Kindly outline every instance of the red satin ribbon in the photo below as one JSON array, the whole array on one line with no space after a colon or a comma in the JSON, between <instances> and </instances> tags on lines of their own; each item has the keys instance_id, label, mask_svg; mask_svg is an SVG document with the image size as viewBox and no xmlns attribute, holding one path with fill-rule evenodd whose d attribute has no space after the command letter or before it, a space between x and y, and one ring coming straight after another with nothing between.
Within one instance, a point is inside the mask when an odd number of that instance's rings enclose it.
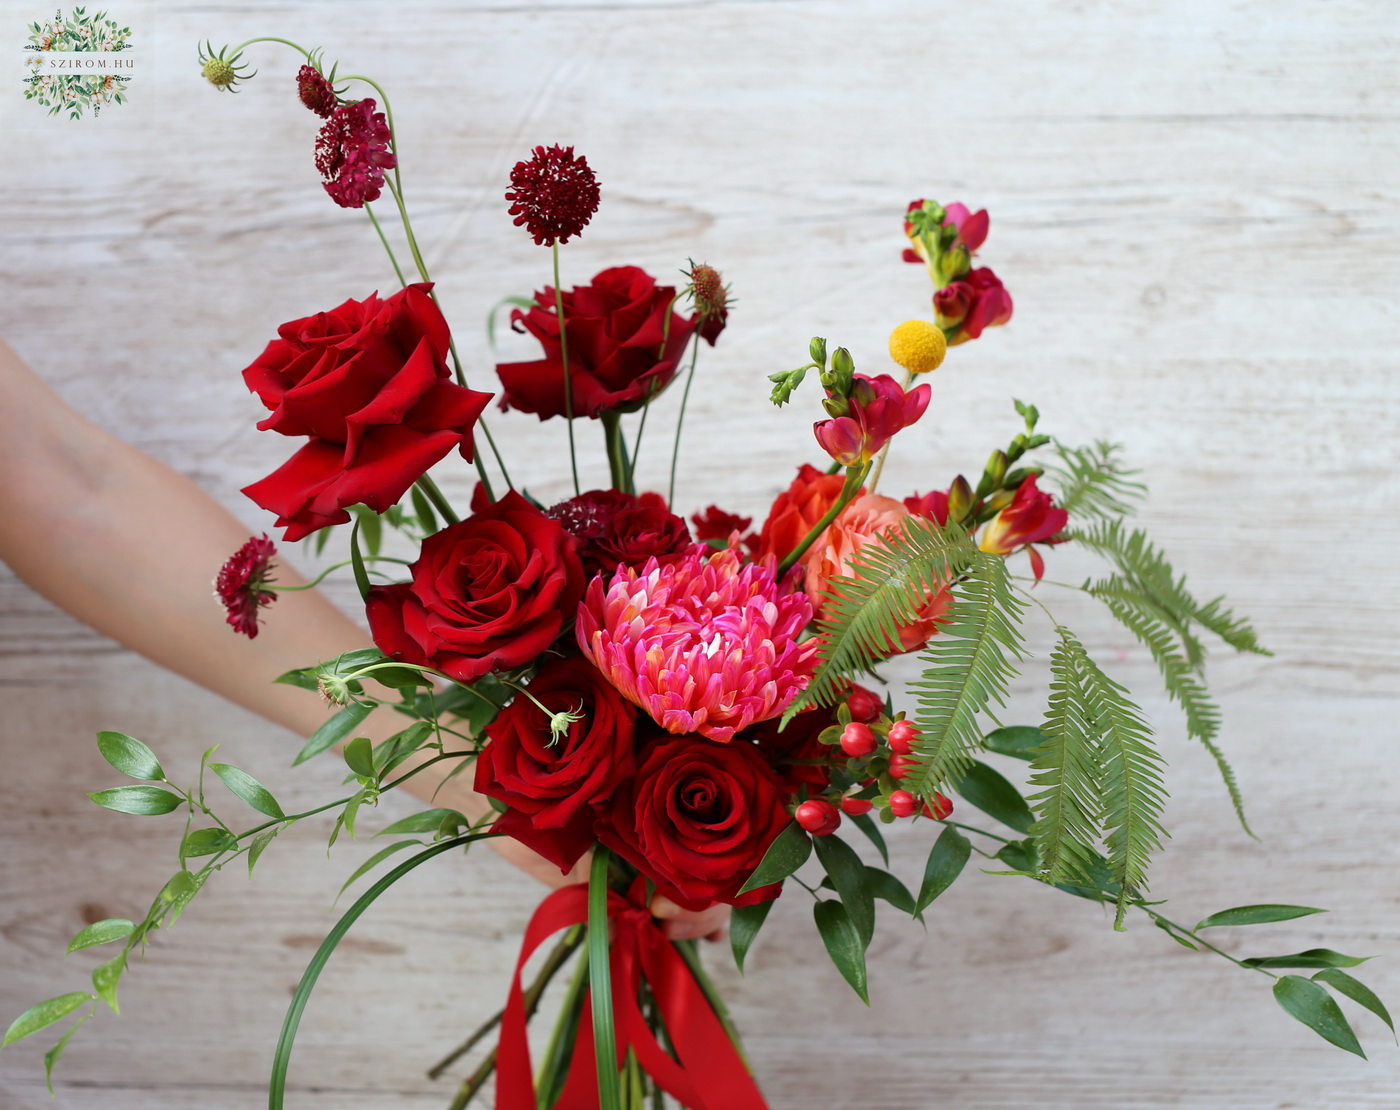
<instances>
[{"instance_id":1,"label":"red satin ribbon","mask_svg":"<svg viewBox=\"0 0 1400 1110\"><path fill-rule=\"evenodd\" d=\"M641 1065L660 1087L690 1110L768 1110L767 1104L685 962L638 899L645 896L644 885L638 880L627 898L610 891L608 908L613 934L610 963L619 1068L630 1048ZM530 957L553 933L587 921L587 884L561 888L546 897L528 924L502 1021L497 1063L497 1110L536 1110L537 1103L527 1036L522 970ZM595 1110L599 1106L590 1001L585 995L575 1050L556 1110ZM675 1056L658 1044L637 1003L643 977L655 999Z\"/></svg>"}]
</instances>

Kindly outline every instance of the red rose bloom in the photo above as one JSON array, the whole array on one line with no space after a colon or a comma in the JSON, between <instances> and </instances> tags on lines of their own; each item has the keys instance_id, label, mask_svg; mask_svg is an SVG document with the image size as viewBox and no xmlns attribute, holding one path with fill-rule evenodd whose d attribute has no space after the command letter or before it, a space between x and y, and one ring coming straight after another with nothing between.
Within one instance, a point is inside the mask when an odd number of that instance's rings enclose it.
<instances>
[{"instance_id":1,"label":"red rose bloom","mask_svg":"<svg viewBox=\"0 0 1400 1110\"><path fill-rule=\"evenodd\" d=\"M607 816L598 825L598 839L652 879L660 893L687 909L699 910L716 901L747 906L778 896L780 883L743 894L737 894L778 834L790 821L779 780L756 747L748 744L716 744L693 734L656 739L640 750L638 771L614 794Z\"/></svg>"},{"instance_id":2,"label":"red rose bloom","mask_svg":"<svg viewBox=\"0 0 1400 1110\"><path fill-rule=\"evenodd\" d=\"M633 771L633 736L636 711L590 662L576 657L548 662L528 685L530 697L518 696L486 729L489 741L477 759L475 789L510 805L510 810L499 817L493 827L517 839L567 872L593 844L595 811ZM554 734L549 716L536 705L536 700L556 714L571 714L566 733Z\"/></svg>"},{"instance_id":3,"label":"red rose bloom","mask_svg":"<svg viewBox=\"0 0 1400 1110\"><path fill-rule=\"evenodd\" d=\"M323 527L350 521L346 506L362 502L379 513L393 505L418 478L456 446L467 459L472 457L472 428L491 396L453 384L446 362L450 331L438 308L427 295L428 285L417 283L382 301L374 293L364 301L348 300L336 309L281 325L279 335L243 373L246 384L273 414L257 425L290 436L308 436L311 440L274 473L242 490L258 504L278 514L277 526L286 526L285 540L296 540Z\"/></svg>"},{"instance_id":4,"label":"red rose bloom","mask_svg":"<svg viewBox=\"0 0 1400 1110\"><path fill-rule=\"evenodd\" d=\"M826 474L809 464L802 464L797 477L784 492L776 498L760 533L757 557L772 555L780 562L791 552L838 498L844 483L844 476L840 474Z\"/></svg>"},{"instance_id":5,"label":"red rose bloom","mask_svg":"<svg viewBox=\"0 0 1400 1110\"><path fill-rule=\"evenodd\" d=\"M575 613L584 588L583 571L572 540L558 522L550 519L512 490L499 501L459 523L450 525L424 541L419 559L410 568L412 581L372 588L367 599L367 614L375 644L387 655L415 664L433 666L459 682L471 682L498 667L516 667L533 661L549 647Z\"/></svg>"},{"instance_id":6,"label":"red rose bloom","mask_svg":"<svg viewBox=\"0 0 1400 1110\"><path fill-rule=\"evenodd\" d=\"M676 293L674 287L660 286L639 267L605 269L588 285L563 292L573 416L597 417L602 411L633 411L669 384L681 355L697 324L697 317L687 319L674 312L667 313ZM497 365L497 371L504 388L502 407L534 413L542 419L565 414L564 372L553 288L535 294L536 304L527 311L512 310L512 329L533 335L544 347L544 359Z\"/></svg>"}]
</instances>

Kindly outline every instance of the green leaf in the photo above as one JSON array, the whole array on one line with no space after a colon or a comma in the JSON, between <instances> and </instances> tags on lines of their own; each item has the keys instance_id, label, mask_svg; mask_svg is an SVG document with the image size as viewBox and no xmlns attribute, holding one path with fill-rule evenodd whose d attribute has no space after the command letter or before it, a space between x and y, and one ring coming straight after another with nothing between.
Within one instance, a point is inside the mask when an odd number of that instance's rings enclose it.
<instances>
[{"instance_id":1,"label":"green leaf","mask_svg":"<svg viewBox=\"0 0 1400 1110\"><path fill-rule=\"evenodd\" d=\"M1329 911L1322 909L1282 904L1260 904L1232 908L1208 916L1195 926L1194 932L1206 927L1246 925L1283 921Z\"/></svg>"},{"instance_id":2,"label":"green leaf","mask_svg":"<svg viewBox=\"0 0 1400 1110\"><path fill-rule=\"evenodd\" d=\"M1353 1031L1335 1000L1318 984L1296 975L1285 975L1274 984L1273 992L1277 1001L1287 1012L1331 1043L1364 1059L1365 1055Z\"/></svg>"},{"instance_id":3,"label":"green leaf","mask_svg":"<svg viewBox=\"0 0 1400 1110\"><path fill-rule=\"evenodd\" d=\"M386 858L403 849L412 846L421 846L423 842L411 839L390 844L377 852L354 871L341 887L338 893L342 894L359 878L371 870Z\"/></svg>"},{"instance_id":4,"label":"green leaf","mask_svg":"<svg viewBox=\"0 0 1400 1110\"><path fill-rule=\"evenodd\" d=\"M923 878L913 913L920 914L957 879L971 855L971 844L961 832L952 826L946 826L932 847L926 862Z\"/></svg>"},{"instance_id":5,"label":"green leaf","mask_svg":"<svg viewBox=\"0 0 1400 1110\"><path fill-rule=\"evenodd\" d=\"M273 796L255 779L240 769L227 764L211 763L208 768L215 773L228 789L256 811L273 818L281 819L286 816Z\"/></svg>"},{"instance_id":6,"label":"green leaf","mask_svg":"<svg viewBox=\"0 0 1400 1110\"><path fill-rule=\"evenodd\" d=\"M1331 968L1354 967L1366 962L1374 957L1353 957L1325 948L1318 948L1283 956L1250 958L1240 961L1245 967L1274 968Z\"/></svg>"},{"instance_id":7,"label":"green leaf","mask_svg":"<svg viewBox=\"0 0 1400 1110\"><path fill-rule=\"evenodd\" d=\"M873 843L885 864L889 866L890 860L888 850L883 836L878 827L867 812L866 814L847 815L855 826Z\"/></svg>"},{"instance_id":8,"label":"green leaf","mask_svg":"<svg viewBox=\"0 0 1400 1110\"><path fill-rule=\"evenodd\" d=\"M267 847L285 826L277 826L266 830L255 837L250 846L247 855L248 867L250 878L257 862Z\"/></svg>"},{"instance_id":9,"label":"green leaf","mask_svg":"<svg viewBox=\"0 0 1400 1110\"><path fill-rule=\"evenodd\" d=\"M88 925L77 933L70 942L67 948L67 954L83 949L104 944L127 937L135 930L134 922L124 919L105 919Z\"/></svg>"},{"instance_id":10,"label":"green leaf","mask_svg":"<svg viewBox=\"0 0 1400 1110\"><path fill-rule=\"evenodd\" d=\"M914 916L916 908L915 899L906 886L895 876L889 872L878 868L866 867L866 876L869 888L873 896L886 902L893 907Z\"/></svg>"},{"instance_id":11,"label":"green leaf","mask_svg":"<svg viewBox=\"0 0 1400 1110\"><path fill-rule=\"evenodd\" d=\"M1180 945L1192 951L1199 951L1198 946L1178 933L1171 927L1166 924L1159 918L1153 918L1153 924Z\"/></svg>"},{"instance_id":12,"label":"green leaf","mask_svg":"<svg viewBox=\"0 0 1400 1110\"><path fill-rule=\"evenodd\" d=\"M414 813L393 823L375 835L379 836L411 834L435 833L446 818L453 817L461 819L464 823L468 823L466 818L455 809L437 808Z\"/></svg>"},{"instance_id":13,"label":"green leaf","mask_svg":"<svg viewBox=\"0 0 1400 1110\"><path fill-rule=\"evenodd\" d=\"M396 689L415 687L432 687L433 679L415 668L398 666L379 669L366 676L383 685Z\"/></svg>"},{"instance_id":14,"label":"green leaf","mask_svg":"<svg viewBox=\"0 0 1400 1110\"><path fill-rule=\"evenodd\" d=\"M235 840L226 830L219 828L203 828L193 830L184 837L180 846L180 859L195 858L217 854L233 846Z\"/></svg>"},{"instance_id":15,"label":"green leaf","mask_svg":"<svg viewBox=\"0 0 1400 1110\"><path fill-rule=\"evenodd\" d=\"M346 745L343 751L343 757L348 767L358 776L370 778L375 778L375 770L373 760L373 744L367 737L357 737Z\"/></svg>"},{"instance_id":16,"label":"green leaf","mask_svg":"<svg viewBox=\"0 0 1400 1110\"><path fill-rule=\"evenodd\" d=\"M169 915L165 923L166 928L173 926L201 889L202 881L189 871L183 870L175 874L161 892L160 899L170 903Z\"/></svg>"},{"instance_id":17,"label":"green leaf","mask_svg":"<svg viewBox=\"0 0 1400 1110\"><path fill-rule=\"evenodd\" d=\"M158 815L171 812L182 804L183 799L170 791L155 786L129 786L109 789L87 794L94 802L113 811L138 815Z\"/></svg>"},{"instance_id":18,"label":"green leaf","mask_svg":"<svg viewBox=\"0 0 1400 1110\"><path fill-rule=\"evenodd\" d=\"M74 992L49 999L29 1008L12 1022L0 1043L0 1047L4 1047L59 1021L86 1003L96 1000L94 995L87 992Z\"/></svg>"},{"instance_id":19,"label":"green leaf","mask_svg":"<svg viewBox=\"0 0 1400 1110\"><path fill-rule=\"evenodd\" d=\"M143 780L164 780L164 773L159 761L151 749L142 742L123 733L111 731L101 731L96 734L99 750L105 760L118 771L134 779Z\"/></svg>"},{"instance_id":20,"label":"green leaf","mask_svg":"<svg viewBox=\"0 0 1400 1110\"><path fill-rule=\"evenodd\" d=\"M1330 968L1314 974L1311 979L1328 984L1340 993L1362 1006L1378 1017L1395 1033L1395 1027L1386 1007L1372 991L1355 978L1336 968Z\"/></svg>"},{"instance_id":21,"label":"green leaf","mask_svg":"<svg viewBox=\"0 0 1400 1110\"><path fill-rule=\"evenodd\" d=\"M52 1083L53 1070L72 1036L93 1014L89 1013L84 1015L67 1030L55 1045L46 1052L43 1058L45 1069L46 1087L51 1098L55 1094Z\"/></svg>"},{"instance_id":22,"label":"green leaf","mask_svg":"<svg viewBox=\"0 0 1400 1110\"><path fill-rule=\"evenodd\" d=\"M737 968L743 974L746 954L765 921L774 903L770 900L747 906L734 907L730 917L730 936L731 946Z\"/></svg>"},{"instance_id":23,"label":"green leaf","mask_svg":"<svg viewBox=\"0 0 1400 1110\"><path fill-rule=\"evenodd\" d=\"M350 559L355 582L363 600L367 600L371 586L359 545L359 534L363 520L362 516L357 516L350 537Z\"/></svg>"},{"instance_id":24,"label":"green leaf","mask_svg":"<svg viewBox=\"0 0 1400 1110\"><path fill-rule=\"evenodd\" d=\"M119 1013L117 998L117 986L126 967L127 954L124 950L92 971L92 982L97 996L107 1003L114 1013Z\"/></svg>"},{"instance_id":25,"label":"green leaf","mask_svg":"<svg viewBox=\"0 0 1400 1110\"><path fill-rule=\"evenodd\" d=\"M371 558L377 557L380 551L383 531L382 518L366 505L357 505L354 510L363 534L366 550Z\"/></svg>"},{"instance_id":26,"label":"green leaf","mask_svg":"<svg viewBox=\"0 0 1400 1110\"><path fill-rule=\"evenodd\" d=\"M373 709L371 704L359 702L352 702L322 724L301 749L293 762L293 766L300 764L334 745L354 731Z\"/></svg>"},{"instance_id":27,"label":"green leaf","mask_svg":"<svg viewBox=\"0 0 1400 1110\"><path fill-rule=\"evenodd\" d=\"M978 761L971 761L965 774L953 783L953 788L964 800L1016 831L1025 834L1030 832L1035 822L1035 818L1023 797L1007 779L991 767Z\"/></svg>"},{"instance_id":28,"label":"green leaf","mask_svg":"<svg viewBox=\"0 0 1400 1110\"><path fill-rule=\"evenodd\" d=\"M993 856L1007 865L1013 872L1034 875L1040 870L1041 857L1036 844L1032 839L1007 842Z\"/></svg>"},{"instance_id":29,"label":"green leaf","mask_svg":"<svg viewBox=\"0 0 1400 1110\"><path fill-rule=\"evenodd\" d=\"M865 873L865 866L853 849L836 835L813 837L817 857L832 882L861 938L863 946L868 946L873 936L875 913L873 898Z\"/></svg>"},{"instance_id":30,"label":"green leaf","mask_svg":"<svg viewBox=\"0 0 1400 1110\"><path fill-rule=\"evenodd\" d=\"M987 750L1028 761L1033 758L1032 750L1045 742L1046 736L1040 729L1033 726L1007 726L995 730L984 737L983 742Z\"/></svg>"},{"instance_id":31,"label":"green leaf","mask_svg":"<svg viewBox=\"0 0 1400 1110\"><path fill-rule=\"evenodd\" d=\"M430 501L416 484L410 490L411 498L420 531L425 536L431 535L438 531L438 521Z\"/></svg>"},{"instance_id":32,"label":"green leaf","mask_svg":"<svg viewBox=\"0 0 1400 1110\"><path fill-rule=\"evenodd\" d=\"M738 891L742 894L781 881L801 867L810 856L812 849L811 837L794 822L788 824L770 845L755 871Z\"/></svg>"},{"instance_id":33,"label":"green leaf","mask_svg":"<svg viewBox=\"0 0 1400 1110\"><path fill-rule=\"evenodd\" d=\"M814 917L818 931L829 955L837 969L865 1003L869 1005L864 946L858 930L852 922L844 905L837 900L821 900L814 905Z\"/></svg>"}]
</instances>

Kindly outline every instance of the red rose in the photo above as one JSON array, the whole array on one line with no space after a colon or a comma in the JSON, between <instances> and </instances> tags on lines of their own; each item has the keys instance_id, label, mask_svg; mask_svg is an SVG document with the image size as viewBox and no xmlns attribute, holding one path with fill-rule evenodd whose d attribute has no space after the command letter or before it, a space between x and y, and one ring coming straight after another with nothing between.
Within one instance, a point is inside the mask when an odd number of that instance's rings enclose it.
<instances>
[{"instance_id":1,"label":"red rose","mask_svg":"<svg viewBox=\"0 0 1400 1110\"><path fill-rule=\"evenodd\" d=\"M809 464L802 464L797 477L784 492L777 497L761 530L758 551L759 559L770 554L780 561L791 552L838 498L845 482L842 474L826 474Z\"/></svg>"},{"instance_id":2,"label":"red rose","mask_svg":"<svg viewBox=\"0 0 1400 1110\"><path fill-rule=\"evenodd\" d=\"M511 806L494 824L494 829L511 835L567 872L594 843L595 807L605 804L618 785L633 773L633 736L636 711L588 660L576 657L548 662L528 685L530 697L519 696L485 729L489 740L476 761L475 789ZM535 703L540 702L552 713L573 715L563 736L552 733L550 717Z\"/></svg>"},{"instance_id":3,"label":"red rose","mask_svg":"<svg viewBox=\"0 0 1400 1110\"><path fill-rule=\"evenodd\" d=\"M579 551L587 578L598 572L610 574L622 565L640 568L651 557L665 563L669 557L687 553L693 548L693 542L684 520L668 511L663 498L653 493L643 493L640 497L614 490L594 490L550 507L545 513L558 521L579 541Z\"/></svg>"},{"instance_id":4,"label":"red rose","mask_svg":"<svg viewBox=\"0 0 1400 1110\"><path fill-rule=\"evenodd\" d=\"M574 615L584 589L583 571L571 538L557 521L551 520L513 490L495 504L425 539L419 559L410 567L412 581L371 588L366 611L375 643L384 653L410 663L433 666L459 682L471 682L498 667L515 667L531 662L547 649Z\"/></svg>"},{"instance_id":5,"label":"red rose","mask_svg":"<svg viewBox=\"0 0 1400 1110\"><path fill-rule=\"evenodd\" d=\"M737 894L776 837L790 821L780 781L757 748L748 744L717 744L695 735L657 738L639 751L638 771L614 795L610 809L598 826L598 838L655 883L659 892L685 908L698 911L714 901L746 906L778 896L778 883L742 895Z\"/></svg>"},{"instance_id":6,"label":"red rose","mask_svg":"<svg viewBox=\"0 0 1400 1110\"><path fill-rule=\"evenodd\" d=\"M382 302L375 293L363 301L349 300L334 310L284 324L259 358L243 372L244 380L273 414L257 425L289 436L309 436L311 440L272 474L242 490L258 504L278 514L277 526L286 526L285 540L296 540L323 527L350 521L344 507L361 502L379 513L393 505L418 478L456 446L469 461L472 457L472 428L491 395L462 388L451 381L446 361L450 330L428 293L429 284L410 285Z\"/></svg>"},{"instance_id":7,"label":"red rose","mask_svg":"<svg viewBox=\"0 0 1400 1110\"><path fill-rule=\"evenodd\" d=\"M638 267L617 267L597 273L591 284L563 292L573 416L597 417L603 411L633 411L664 388L674 376L679 359L698 322L696 316L687 319L669 310L676 293L674 287L658 287L654 279ZM502 407L535 413L542 419L565 414L564 372L553 288L536 293L536 304L527 311L512 311L512 328L533 335L542 345L546 356L538 361L499 364L496 368L504 388Z\"/></svg>"}]
</instances>

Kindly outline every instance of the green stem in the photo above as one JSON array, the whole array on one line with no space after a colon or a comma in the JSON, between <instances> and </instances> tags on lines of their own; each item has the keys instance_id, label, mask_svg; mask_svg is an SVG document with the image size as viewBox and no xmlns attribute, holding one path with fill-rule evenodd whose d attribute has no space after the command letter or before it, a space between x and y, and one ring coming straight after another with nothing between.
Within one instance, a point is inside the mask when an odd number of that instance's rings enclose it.
<instances>
[{"instance_id":1,"label":"green stem","mask_svg":"<svg viewBox=\"0 0 1400 1110\"><path fill-rule=\"evenodd\" d=\"M310 61L312 55L306 49L295 43L282 38L269 36L261 36L247 40L231 51L230 57L237 56L245 47L261 42L274 42L289 46L299 52Z\"/></svg>"},{"instance_id":2,"label":"green stem","mask_svg":"<svg viewBox=\"0 0 1400 1110\"><path fill-rule=\"evenodd\" d=\"M674 946L683 958L745 1066L752 1069L740 1037L722 997L704 969L694 940L673 941Z\"/></svg>"},{"instance_id":3,"label":"green stem","mask_svg":"<svg viewBox=\"0 0 1400 1110\"><path fill-rule=\"evenodd\" d=\"M692 338L692 356L682 397L673 446L668 494L668 506L673 503L680 441L687 404L698 358L699 342L698 330Z\"/></svg>"},{"instance_id":4,"label":"green stem","mask_svg":"<svg viewBox=\"0 0 1400 1110\"><path fill-rule=\"evenodd\" d=\"M610 851L600 844L594 850L590 873L588 897L588 928L589 984L591 995L595 1054L598 1076L599 1110L621 1110L621 1101L610 969L610 947L608 905Z\"/></svg>"},{"instance_id":5,"label":"green stem","mask_svg":"<svg viewBox=\"0 0 1400 1110\"><path fill-rule=\"evenodd\" d=\"M564 1081L563 1068L575 1045L584 992L588 982L588 950L584 948L560 1005L559 1014L547 1045L536 1080L538 1105L543 1108L552 1107L561 1093Z\"/></svg>"},{"instance_id":6,"label":"green stem","mask_svg":"<svg viewBox=\"0 0 1400 1110\"><path fill-rule=\"evenodd\" d=\"M621 429L621 415L614 411L604 411L599 415L605 434L606 448L609 464L611 482L614 488L622 492L629 492L629 470L626 448Z\"/></svg>"},{"instance_id":7,"label":"green stem","mask_svg":"<svg viewBox=\"0 0 1400 1110\"><path fill-rule=\"evenodd\" d=\"M627 492L636 495L635 469L652 398L650 396L642 409L639 424L628 463L628 485ZM668 507L671 502L668 497Z\"/></svg>"},{"instance_id":8,"label":"green stem","mask_svg":"<svg viewBox=\"0 0 1400 1110\"><path fill-rule=\"evenodd\" d=\"M415 484L425 495L448 524L454 524L459 523L460 519L451 506L433 479L426 473L419 478Z\"/></svg>"},{"instance_id":9,"label":"green stem","mask_svg":"<svg viewBox=\"0 0 1400 1110\"><path fill-rule=\"evenodd\" d=\"M869 483L867 492L874 494L878 485L888 453L892 444L892 438L883 445L875 462L874 468ZM912 371L907 371L903 385L903 390L907 393L916 376Z\"/></svg>"},{"instance_id":10,"label":"green stem","mask_svg":"<svg viewBox=\"0 0 1400 1110\"><path fill-rule=\"evenodd\" d=\"M364 210L368 216L388 256L397 278L401 287L405 287L408 284L395 254L381 226L373 212L370 203L366 202L364 206Z\"/></svg>"},{"instance_id":11,"label":"green stem","mask_svg":"<svg viewBox=\"0 0 1400 1110\"><path fill-rule=\"evenodd\" d=\"M327 567L311 580L303 584L292 586L279 586L266 581L261 588L275 593L294 592L302 591L314 588L333 572L351 564L353 560L343 560ZM364 560L372 562L384 561L406 565L411 565L410 561L394 557L382 556L363 556Z\"/></svg>"},{"instance_id":12,"label":"green stem","mask_svg":"<svg viewBox=\"0 0 1400 1110\"><path fill-rule=\"evenodd\" d=\"M578 476L573 424L572 392L564 307L560 282L559 246L556 240L552 245L553 279L557 321L559 329L560 352L564 378L564 405L568 431L571 465L575 495L579 495L581 489Z\"/></svg>"},{"instance_id":13,"label":"green stem","mask_svg":"<svg viewBox=\"0 0 1400 1110\"><path fill-rule=\"evenodd\" d=\"M794 565L842 510L855 498L870 467L869 463L862 466L848 468L845 483L839 497L799 543L780 563L775 574L779 579Z\"/></svg>"},{"instance_id":14,"label":"green stem","mask_svg":"<svg viewBox=\"0 0 1400 1110\"><path fill-rule=\"evenodd\" d=\"M480 1090L495 1068L498 1050L494 1047L478 1066L471 1076L464 1081L449 1107L449 1110L463 1110Z\"/></svg>"},{"instance_id":15,"label":"green stem","mask_svg":"<svg viewBox=\"0 0 1400 1110\"><path fill-rule=\"evenodd\" d=\"M309 963L292 997L275 1050L269 1089L269 1110L283 1110L286 1080L292 1047L303 1012L318 978L336 947L357 919L386 891L399 880L423 863L445 852L483 838L498 835L493 833L477 833L454 838L431 846L398 866L379 880L345 913L331 930Z\"/></svg>"}]
</instances>

